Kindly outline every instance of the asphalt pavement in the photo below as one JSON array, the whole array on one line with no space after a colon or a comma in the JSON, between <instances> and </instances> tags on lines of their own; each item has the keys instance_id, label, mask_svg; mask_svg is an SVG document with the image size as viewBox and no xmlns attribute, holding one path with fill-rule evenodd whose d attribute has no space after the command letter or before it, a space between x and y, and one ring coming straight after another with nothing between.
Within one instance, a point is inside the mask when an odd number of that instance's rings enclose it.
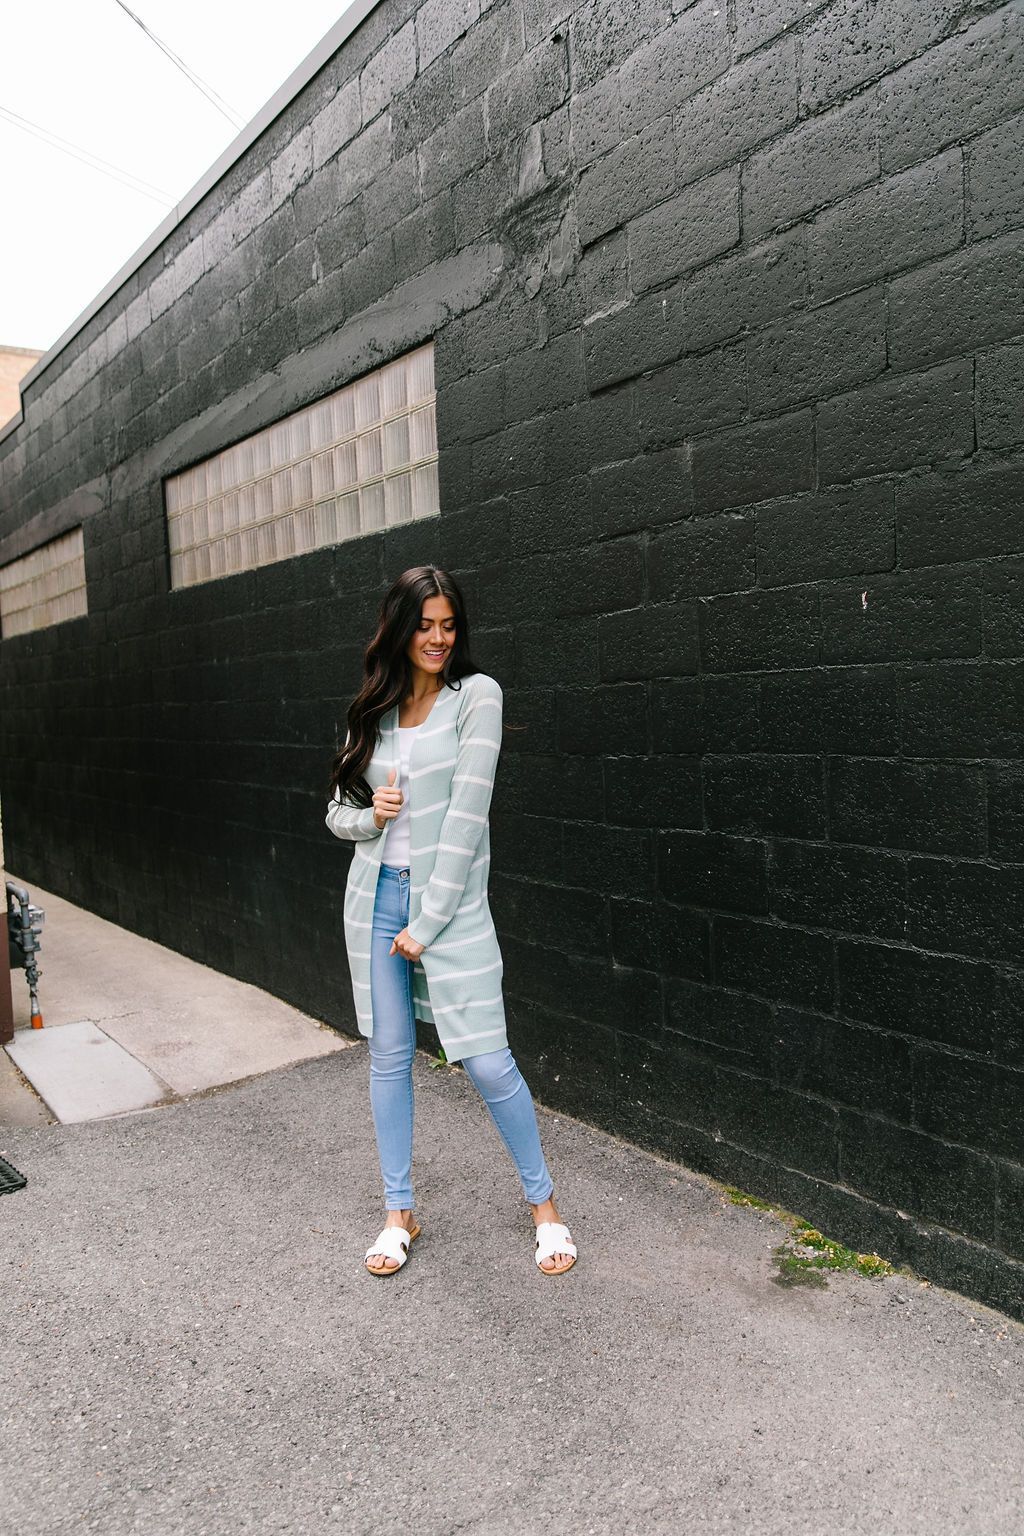
<instances>
[{"instance_id":1,"label":"asphalt pavement","mask_svg":"<svg viewBox=\"0 0 1024 1536\"><path fill-rule=\"evenodd\" d=\"M0 1525L18 1536L147 1532L147 1536L346 1532L689 1532L792 1536L874 1529L935 1536L1017 1536L1024 1522L1024 1326L910 1275L831 1274L827 1289L780 1286L773 1251L788 1232L775 1214L732 1204L721 1185L542 1108L541 1129L561 1211L581 1250L567 1276L542 1276L532 1261L531 1223L508 1156L464 1072L416 1059L416 1207L424 1230L403 1270L383 1281L364 1273L361 1256L382 1222L363 1044L140 1111L81 1123L2 1126L0 1152L28 1176L27 1188L0 1198Z\"/></svg>"}]
</instances>

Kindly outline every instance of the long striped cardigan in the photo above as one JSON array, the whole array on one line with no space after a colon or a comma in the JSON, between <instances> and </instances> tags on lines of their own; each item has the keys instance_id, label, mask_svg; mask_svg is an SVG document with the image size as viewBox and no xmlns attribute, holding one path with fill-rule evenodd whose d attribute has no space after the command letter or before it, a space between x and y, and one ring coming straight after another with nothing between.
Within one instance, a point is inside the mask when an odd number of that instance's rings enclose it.
<instances>
[{"instance_id":1,"label":"long striped cardigan","mask_svg":"<svg viewBox=\"0 0 1024 1536\"><path fill-rule=\"evenodd\" d=\"M450 1062L507 1045L502 983L503 962L486 895L490 857L488 814L501 743L503 695L497 680L480 672L464 676L458 689L442 686L429 714L412 739L409 762L410 858L409 934L425 947L413 968L413 995L415 1016L432 1023ZM334 836L355 842L346 885L344 927L359 1032L371 1037L370 938L378 874L391 822L380 831L373 822L373 806L362 808L341 799L336 789L325 819ZM375 751L364 776L371 789L387 785L390 768L400 771L397 704L381 718Z\"/></svg>"}]
</instances>

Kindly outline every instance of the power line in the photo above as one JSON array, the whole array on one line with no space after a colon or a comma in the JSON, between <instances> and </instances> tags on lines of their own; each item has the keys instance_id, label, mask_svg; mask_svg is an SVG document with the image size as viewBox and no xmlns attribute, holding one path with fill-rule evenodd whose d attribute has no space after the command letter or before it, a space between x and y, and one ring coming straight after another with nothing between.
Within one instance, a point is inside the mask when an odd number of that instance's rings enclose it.
<instances>
[{"instance_id":1,"label":"power line","mask_svg":"<svg viewBox=\"0 0 1024 1536\"><path fill-rule=\"evenodd\" d=\"M141 28L145 34L165 55L214 106L236 128L243 127L243 121L233 109L209 86L165 43L159 38L123 0L115 0L116 4Z\"/></svg>"},{"instance_id":2,"label":"power line","mask_svg":"<svg viewBox=\"0 0 1024 1536\"><path fill-rule=\"evenodd\" d=\"M141 194L168 207L172 206L175 199L162 189L72 143L0 105L0 116L17 127L93 169L102 173Z\"/></svg>"}]
</instances>

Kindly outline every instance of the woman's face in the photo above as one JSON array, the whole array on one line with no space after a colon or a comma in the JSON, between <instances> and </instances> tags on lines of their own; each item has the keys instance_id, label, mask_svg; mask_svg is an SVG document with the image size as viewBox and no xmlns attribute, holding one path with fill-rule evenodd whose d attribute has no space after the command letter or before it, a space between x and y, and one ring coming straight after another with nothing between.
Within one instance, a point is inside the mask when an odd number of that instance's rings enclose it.
<instances>
[{"instance_id":1,"label":"woman's face","mask_svg":"<svg viewBox=\"0 0 1024 1536\"><path fill-rule=\"evenodd\" d=\"M409 643L407 653L412 665L430 679L435 679L441 672L446 663L455 639L456 623L453 609L449 599L443 596L435 596L426 600L422 606L420 622Z\"/></svg>"}]
</instances>

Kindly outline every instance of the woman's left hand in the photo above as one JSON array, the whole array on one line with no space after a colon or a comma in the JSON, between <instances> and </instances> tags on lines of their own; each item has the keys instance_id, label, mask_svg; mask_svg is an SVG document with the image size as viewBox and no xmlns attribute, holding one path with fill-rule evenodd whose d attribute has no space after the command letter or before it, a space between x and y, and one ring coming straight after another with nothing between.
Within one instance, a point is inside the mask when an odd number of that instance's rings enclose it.
<instances>
[{"instance_id":1,"label":"woman's left hand","mask_svg":"<svg viewBox=\"0 0 1024 1536\"><path fill-rule=\"evenodd\" d=\"M403 955L408 960L415 961L422 953L425 946L412 939L406 927L393 939L389 957L397 952Z\"/></svg>"}]
</instances>

